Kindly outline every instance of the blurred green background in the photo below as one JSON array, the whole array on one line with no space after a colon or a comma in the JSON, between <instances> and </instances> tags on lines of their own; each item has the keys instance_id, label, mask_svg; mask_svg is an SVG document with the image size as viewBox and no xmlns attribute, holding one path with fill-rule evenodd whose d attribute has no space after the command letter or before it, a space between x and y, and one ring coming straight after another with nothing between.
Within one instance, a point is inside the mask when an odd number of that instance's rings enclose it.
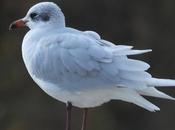
<instances>
[{"instance_id":1,"label":"blurred green background","mask_svg":"<svg viewBox=\"0 0 175 130\"><path fill-rule=\"evenodd\" d=\"M151 65L149 71L156 77L171 78L175 78L175 5L175 0L54 0L62 9L66 17L67 25L82 30L93 30L99 33L104 38L118 44L134 45L136 49L143 49L150 48L154 50L151 53L139 56L135 56L133 58L142 59ZM65 122L65 104L62 103L53 99L43 92L32 80L25 69L21 54L21 43L24 36L28 29L24 29L13 31L8 31L9 24L13 21L24 16L30 6L40 1L34 0L30 0L26 1L22 0L1 0L0 5L0 73L0 130L64 130ZM119 101L113 101L102 106L90 110L88 118L88 130L175 130L175 102L159 99L147 98L161 108L161 112L152 113L147 111L132 104ZM82 114L80 109L75 108L73 111L73 130L76 130L80 129L81 115ZM162 88L161 90L175 97L175 88Z\"/></svg>"}]
</instances>

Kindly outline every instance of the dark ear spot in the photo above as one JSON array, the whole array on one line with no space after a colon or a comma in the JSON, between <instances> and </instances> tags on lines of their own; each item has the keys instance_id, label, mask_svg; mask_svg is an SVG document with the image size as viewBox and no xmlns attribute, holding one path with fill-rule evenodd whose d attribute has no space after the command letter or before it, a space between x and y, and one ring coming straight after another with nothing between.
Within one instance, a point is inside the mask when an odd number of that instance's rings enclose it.
<instances>
[{"instance_id":1,"label":"dark ear spot","mask_svg":"<svg viewBox=\"0 0 175 130\"><path fill-rule=\"evenodd\" d=\"M49 21L50 17L48 13L44 13L40 15L42 16L41 17L42 21Z\"/></svg>"}]
</instances>

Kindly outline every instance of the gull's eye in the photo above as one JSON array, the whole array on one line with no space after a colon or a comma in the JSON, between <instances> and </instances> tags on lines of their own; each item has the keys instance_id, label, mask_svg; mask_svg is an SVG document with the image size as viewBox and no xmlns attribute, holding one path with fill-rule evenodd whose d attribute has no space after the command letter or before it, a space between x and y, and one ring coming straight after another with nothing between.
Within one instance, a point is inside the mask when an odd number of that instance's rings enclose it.
<instances>
[{"instance_id":1,"label":"gull's eye","mask_svg":"<svg viewBox=\"0 0 175 130\"><path fill-rule=\"evenodd\" d=\"M35 13L31 13L30 15L31 19L33 19L39 14Z\"/></svg>"}]
</instances>

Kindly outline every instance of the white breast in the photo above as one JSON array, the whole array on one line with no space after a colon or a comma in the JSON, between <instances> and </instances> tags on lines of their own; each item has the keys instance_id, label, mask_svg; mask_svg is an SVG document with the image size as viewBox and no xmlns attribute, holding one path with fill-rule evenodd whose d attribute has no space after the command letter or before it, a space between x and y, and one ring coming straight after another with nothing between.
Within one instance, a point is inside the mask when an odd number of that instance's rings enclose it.
<instances>
[{"instance_id":1,"label":"white breast","mask_svg":"<svg viewBox=\"0 0 175 130\"><path fill-rule=\"evenodd\" d=\"M72 103L72 105L73 105L80 108L86 108L99 106L104 103L110 101L112 97L112 95L116 95L114 90L112 89L97 89L93 91L92 90L88 91L89 90L83 91L77 91L72 92L61 89L58 85L41 80L33 76L32 75L33 80L40 86L42 90L46 92L47 94L56 99L62 102L67 103L68 101Z\"/></svg>"}]
</instances>

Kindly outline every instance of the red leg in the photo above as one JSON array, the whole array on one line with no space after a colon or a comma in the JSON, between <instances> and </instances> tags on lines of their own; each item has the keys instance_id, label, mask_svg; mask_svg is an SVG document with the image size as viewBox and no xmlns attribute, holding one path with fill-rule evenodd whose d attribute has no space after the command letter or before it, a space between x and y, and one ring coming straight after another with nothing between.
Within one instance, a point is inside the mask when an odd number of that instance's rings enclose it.
<instances>
[{"instance_id":1,"label":"red leg","mask_svg":"<svg viewBox=\"0 0 175 130\"><path fill-rule=\"evenodd\" d=\"M71 130L71 116L72 104L69 102L67 102L66 107L66 115L67 113L66 118L66 130Z\"/></svg>"},{"instance_id":2,"label":"red leg","mask_svg":"<svg viewBox=\"0 0 175 130\"><path fill-rule=\"evenodd\" d=\"M87 118L88 108L85 108L83 111L83 120L81 130L86 130L86 126Z\"/></svg>"}]
</instances>

